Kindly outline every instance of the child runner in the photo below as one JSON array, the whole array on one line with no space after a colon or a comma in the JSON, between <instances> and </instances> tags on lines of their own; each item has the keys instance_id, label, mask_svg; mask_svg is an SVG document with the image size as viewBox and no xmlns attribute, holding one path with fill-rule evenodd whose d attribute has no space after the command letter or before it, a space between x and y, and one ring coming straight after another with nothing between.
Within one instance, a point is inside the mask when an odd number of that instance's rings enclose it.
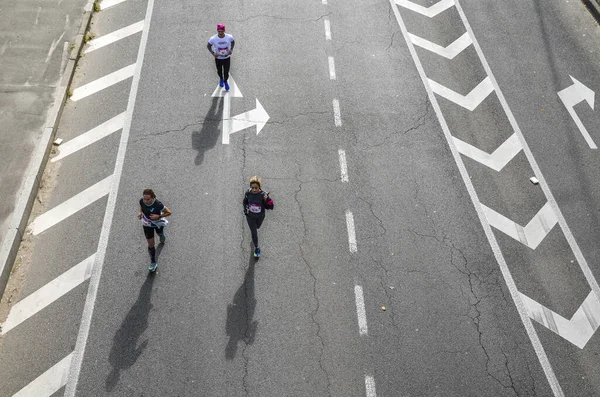
<instances>
[{"instance_id":1,"label":"child runner","mask_svg":"<svg viewBox=\"0 0 600 397\"><path fill-rule=\"evenodd\" d=\"M274 205L273 201L266 192L261 189L261 179L255 176L250 179L250 189L245 194L243 201L244 211L251 233L253 242L255 249L253 254L255 258L260 258L260 249L258 243L258 236L257 231L260 227L265 217L265 209L273 209Z\"/></svg>"},{"instance_id":2,"label":"child runner","mask_svg":"<svg viewBox=\"0 0 600 397\"><path fill-rule=\"evenodd\" d=\"M217 34L212 36L209 40L207 46L210 53L214 56L218 75L220 78L220 87L224 86L226 91L229 91L230 87L228 81L230 66L230 57L233 51L235 44L235 40L231 34L225 34L225 24L217 24Z\"/></svg>"},{"instance_id":3,"label":"child runner","mask_svg":"<svg viewBox=\"0 0 600 397\"><path fill-rule=\"evenodd\" d=\"M145 236L147 240L151 263L147 270L152 272L156 271L158 265L156 259L156 254L154 234L156 232L159 236L159 240L161 244L165 243L166 237L164 229L168 222L165 218L172 213L163 203L156 199L156 195L152 189L144 189L143 196L139 201L140 208L137 217L141 219Z\"/></svg>"}]
</instances>

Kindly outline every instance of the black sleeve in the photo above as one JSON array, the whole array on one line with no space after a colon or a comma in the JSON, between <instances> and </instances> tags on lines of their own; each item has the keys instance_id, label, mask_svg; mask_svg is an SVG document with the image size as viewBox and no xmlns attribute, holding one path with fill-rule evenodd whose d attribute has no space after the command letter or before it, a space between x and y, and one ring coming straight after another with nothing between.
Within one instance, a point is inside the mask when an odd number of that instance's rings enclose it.
<instances>
[{"instance_id":1,"label":"black sleeve","mask_svg":"<svg viewBox=\"0 0 600 397\"><path fill-rule=\"evenodd\" d=\"M210 53L213 54L212 47L212 45L209 41L207 44L207 48Z\"/></svg>"},{"instance_id":2,"label":"black sleeve","mask_svg":"<svg viewBox=\"0 0 600 397\"><path fill-rule=\"evenodd\" d=\"M232 39L231 46L231 50L233 50L235 45L235 40Z\"/></svg>"},{"instance_id":3,"label":"black sleeve","mask_svg":"<svg viewBox=\"0 0 600 397\"><path fill-rule=\"evenodd\" d=\"M243 198L243 203L244 209L247 207L248 203L248 192L245 192L244 199Z\"/></svg>"}]
</instances>

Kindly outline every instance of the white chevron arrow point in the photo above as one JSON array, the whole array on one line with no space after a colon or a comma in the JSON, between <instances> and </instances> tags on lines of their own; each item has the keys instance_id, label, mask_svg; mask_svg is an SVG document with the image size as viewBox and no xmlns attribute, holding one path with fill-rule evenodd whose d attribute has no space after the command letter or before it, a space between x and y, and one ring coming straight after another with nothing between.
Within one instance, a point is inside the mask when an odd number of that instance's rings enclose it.
<instances>
[{"instance_id":1,"label":"white chevron arrow point","mask_svg":"<svg viewBox=\"0 0 600 397\"><path fill-rule=\"evenodd\" d=\"M455 57L470 45L473 43L467 31L462 36L457 39L452 43L445 47L443 47L413 34L409 33L408 34L413 44L430 51L435 53L448 59L452 59Z\"/></svg>"},{"instance_id":2,"label":"white chevron arrow point","mask_svg":"<svg viewBox=\"0 0 600 397\"><path fill-rule=\"evenodd\" d=\"M429 84L433 92L467 109L471 111L478 107L481 102L494 91L494 87L488 75L484 80L477 85L470 93L465 96L454 91L430 79L428 79Z\"/></svg>"},{"instance_id":3,"label":"white chevron arrow point","mask_svg":"<svg viewBox=\"0 0 600 397\"><path fill-rule=\"evenodd\" d=\"M451 7L454 6L454 0L442 0L435 4L428 7L426 7L416 4L409 0L395 0L396 4L403 7L415 12L419 13L430 18L434 17Z\"/></svg>"},{"instance_id":4,"label":"white chevron arrow point","mask_svg":"<svg viewBox=\"0 0 600 397\"><path fill-rule=\"evenodd\" d=\"M459 153L499 172L522 150L522 146L515 132L491 154L490 154L453 136L454 143Z\"/></svg>"}]
</instances>

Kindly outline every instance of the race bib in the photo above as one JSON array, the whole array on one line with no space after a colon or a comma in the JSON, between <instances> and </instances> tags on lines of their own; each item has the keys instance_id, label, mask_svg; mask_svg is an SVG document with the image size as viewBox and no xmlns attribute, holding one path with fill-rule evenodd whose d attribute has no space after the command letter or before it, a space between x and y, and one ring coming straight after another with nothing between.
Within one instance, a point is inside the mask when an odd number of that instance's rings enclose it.
<instances>
[{"instance_id":1,"label":"race bib","mask_svg":"<svg viewBox=\"0 0 600 397\"><path fill-rule=\"evenodd\" d=\"M229 48L227 47L218 47L217 50L218 54L222 56L227 56L229 52Z\"/></svg>"},{"instance_id":2,"label":"race bib","mask_svg":"<svg viewBox=\"0 0 600 397\"><path fill-rule=\"evenodd\" d=\"M262 209L262 207L260 205L256 204L250 204L248 209L249 209L250 212L255 213L261 213Z\"/></svg>"}]
</instances>

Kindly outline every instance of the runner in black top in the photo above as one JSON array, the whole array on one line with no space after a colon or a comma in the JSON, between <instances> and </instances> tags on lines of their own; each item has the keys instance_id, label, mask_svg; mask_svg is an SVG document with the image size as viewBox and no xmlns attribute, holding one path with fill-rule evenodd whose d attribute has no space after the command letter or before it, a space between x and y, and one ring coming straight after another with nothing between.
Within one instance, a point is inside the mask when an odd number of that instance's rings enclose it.
<instances>
[{"instance_id":1,"label":"runner in black top","mask_svg":"<svg viewBox=\"0 0 600 397\"><path fill-rule=\"evenodd\" d=\"M257 231L260 227L265 217L265 209L273 209L274 205L273 200L269 197L268 192L262 191L261 186L261 179L255 176L250 179L250 189L245 194L243 201L244 211L251 232L253 244L255 248L253 256L256 258L260 257L260 249L258 245L258 236Z\"/></svg>"},{"instance_id":2,"label":"runner in black top","mask_svg":"<svg viewBox=\"0 0 600 397\"><path fill-rule=\"evenodd\" d=\"M170 210L161 202L156 199L156 195L152 189L145 189L143 192L143 197L139 201L140 208L138 214L138 219L141 219L145 236L147 240L149 255L150 253L151 264L148 268L149 271L155 271L158 265L156 261L156 255L154 235L155 231L159 235L159 239L161 244L165 243L166 237L164 232L164 228L168 222L165 218L171 214Z\"/></svg>"}]
</instances>

